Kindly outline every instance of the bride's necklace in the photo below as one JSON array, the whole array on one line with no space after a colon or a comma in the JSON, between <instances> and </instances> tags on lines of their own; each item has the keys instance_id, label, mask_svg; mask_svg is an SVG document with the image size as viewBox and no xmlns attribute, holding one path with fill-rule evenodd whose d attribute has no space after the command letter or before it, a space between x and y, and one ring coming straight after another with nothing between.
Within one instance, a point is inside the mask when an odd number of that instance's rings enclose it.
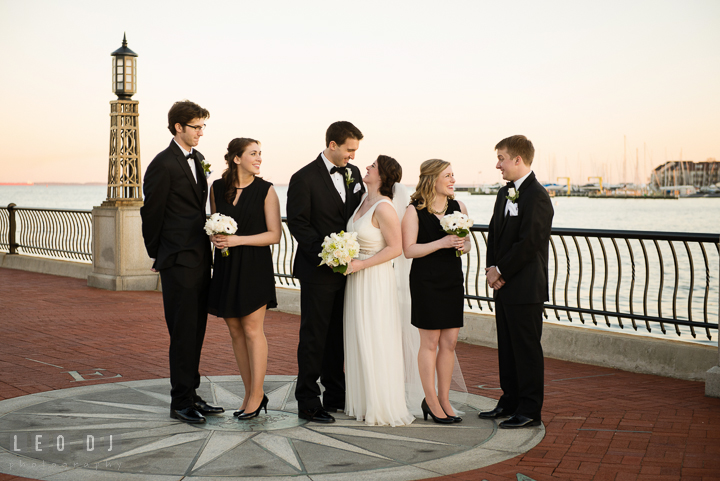
<instances>
[{"instance_id":1,"label":"bride's necklace","mask_svg":"<svg viewBox=\"0 0 720 481\"><path fill-rule=\"evenodd\" d=\"M446 197L444 206L442 210L440 211L435 211L430 204L427 206L428 212L435 215L444 215L448 208L448 197Z\"/></svg>"}]
</instances>

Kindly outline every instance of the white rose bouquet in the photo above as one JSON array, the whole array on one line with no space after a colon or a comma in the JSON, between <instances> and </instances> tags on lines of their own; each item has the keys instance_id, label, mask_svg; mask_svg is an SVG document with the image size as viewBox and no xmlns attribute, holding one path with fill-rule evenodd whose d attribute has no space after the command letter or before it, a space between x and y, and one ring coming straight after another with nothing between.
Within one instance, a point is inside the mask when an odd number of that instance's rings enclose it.
<instances>
[{"instance_id":1,"label":"white rose bouquet","mask_svg":"<svg viewBox=\"0 0 720 481\"><path fill-rule=\"evenodd\" d=\"M334 272L345 273L348 265L359 253L359 245L356 232L347 232L341 231L339 234L333 233L329 236L326 236L322 245L323 251L318 255L322 259L319 265L328 265Z\"/></svg>"},{"instance_id":2,"label":"white rose bouquet","mask_svg":"<svg viewBox=\"0 0 720 481\"><path fill-rule=\"evenodd\" d=\"M236 221L231 217L223 215L219 213L214 213L207 220L204 229L207 235L232 235L236 233L238 227ZM222 256L229 256L228 247L221 249Z\"/></svg>"},{"instance_id":3,"label":"white rose bouquet","mask_svg":"<svg viewBox=\"0 0 720 481\"><path fill-rule=\"evenodd\" d=\"M467 236L470 232L470 229L473 225L474 221L466 215L460 212L454 212L454 213L446 215L440 220L441 228L447 233L463 238ZM461 251L457 250L455 255L458 257L462 255Z\"/></svg>"}]
</instances>

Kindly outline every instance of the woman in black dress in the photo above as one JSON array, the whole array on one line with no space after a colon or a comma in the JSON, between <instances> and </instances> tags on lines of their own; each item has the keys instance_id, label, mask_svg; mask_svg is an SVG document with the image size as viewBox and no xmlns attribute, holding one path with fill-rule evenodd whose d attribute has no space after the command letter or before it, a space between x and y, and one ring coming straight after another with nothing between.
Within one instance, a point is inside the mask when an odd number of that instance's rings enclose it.
<instances>
[{"instance_id":1,"label":"woman in black dress","mask_svg":"<svg viewBox=\"0 0 720 481\"><path fill-rule=\"evenodd\" d=\"M211 210L234 218L238 225L236 235L213 235L210 240L216 246L213 274L209 290L208 313L225 319L231 335L233 349L245 389L245 394L242 405L234 415L241 419L255 418L264 407L266 412L268 399L264 393L263 384L267 366L268 349L263 327L266 309L277 307L273 269L270 245L279 243L282 230L279 201L272 184L258 177L262 160L259 141L246 138L236 138L230 142L225 158L228 166L221 178L213 183L210 193ZM222 256L221 249L227 248L230 255Z\"/></svg>"},{"instance_id":2,"label":"woman in black dress","mask_svg":"<svg viewBox=\"0 0 720 481\"><path fill-rule=\"evenodd\" d=\"M460 422L449 401L449 394L455 360L455 349L460 329L463 325L463 277L461 259L456 255L456 251L467 252L470 248L470 237L462 238L444 233L439 221L444 215L459 211L467 215L465 204L454 200L454 177L450 163L439 159L432 159L423 162L417 187L402 221L403 248L405 257L413 259L410 275L411 306L411 323L420 330L420 347L418 355L418 367L425 397L421 407L426 418L430 414L435 422L444 423ZM437 394L435 379L437 371Z\"/></svg>"}]
</instances>

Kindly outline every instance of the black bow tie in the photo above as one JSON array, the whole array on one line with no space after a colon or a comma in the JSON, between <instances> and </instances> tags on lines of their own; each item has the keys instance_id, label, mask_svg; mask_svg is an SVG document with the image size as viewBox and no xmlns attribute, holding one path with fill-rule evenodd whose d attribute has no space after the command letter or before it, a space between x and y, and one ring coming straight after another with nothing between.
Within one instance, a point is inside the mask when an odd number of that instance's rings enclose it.
<instances>
[{"instance_id":1,"label":"black bow tie","mask_svg":"<svg viewBox=\"0 0 720 481\"><path fill-rule=\"evenodd\" d=\"M346 171L346 167L341 167L335 166L331 168L330 173L331 175L337 172L338 172L344 175Z\"/></svg>"},{"instance_id":2,"label":"black bow tie","mask_svg":"<svg viewBox=\"0 0 720 481\"><path fill-rule=\"evenodd\" d=\"M514 181L509 181L508 183L507 181L506 187L510 188L514 188L515 186Z\"/></svg>"},{"instance_id":3,"label":"black bow tie","mask_svg":"<svg viewBox=\"0 0 720 481\"><path fill-rule=\"evenodd\" d=\"M193 152L192 152L186 156L186 159L190 159L197 160L197 156L194 150Z\"/></svg>"}]
</instances>

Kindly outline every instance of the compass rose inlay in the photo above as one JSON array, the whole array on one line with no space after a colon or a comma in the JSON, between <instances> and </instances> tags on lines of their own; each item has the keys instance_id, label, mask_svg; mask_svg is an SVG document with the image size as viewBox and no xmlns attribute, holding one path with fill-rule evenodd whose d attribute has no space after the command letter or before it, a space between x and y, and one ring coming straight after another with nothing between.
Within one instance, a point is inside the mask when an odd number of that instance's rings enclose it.
<instances>
[{"instance_id":1,"label":"compass rose inlay","mask_svg":"<svg viewBox=\"0 0 720 481\"><path fill-rule=\"evenodd\" d=\"M247 480L256 478L306 480L356 480L363 472L378 480L405 480L422 479L476 469L514 457L529 450L543 439L544 428L507 431L497 429L496 422L478 419L477 410L492 408L496 401L476 395L452 393L451 398L465 414L463 423L446 426L418 419L411 425L397 428L369 426L341 413L335 415L337 422L329 425L305 422L297 417L297 404L294 398L295 376L267 376L264 387L269 399L268 412L250 421L238 421L231 413L242 403L244 391L240 376L211 376L203 379L199 394L211 404L222 405L227 411L221 415L208 417L204 425L188 425L169 418L169 380L161 379L102 384L41 393L0 401L0 472L37 479L80 480L161 479L165 481L188 479Z\"/></svg>"}]
</instances>

